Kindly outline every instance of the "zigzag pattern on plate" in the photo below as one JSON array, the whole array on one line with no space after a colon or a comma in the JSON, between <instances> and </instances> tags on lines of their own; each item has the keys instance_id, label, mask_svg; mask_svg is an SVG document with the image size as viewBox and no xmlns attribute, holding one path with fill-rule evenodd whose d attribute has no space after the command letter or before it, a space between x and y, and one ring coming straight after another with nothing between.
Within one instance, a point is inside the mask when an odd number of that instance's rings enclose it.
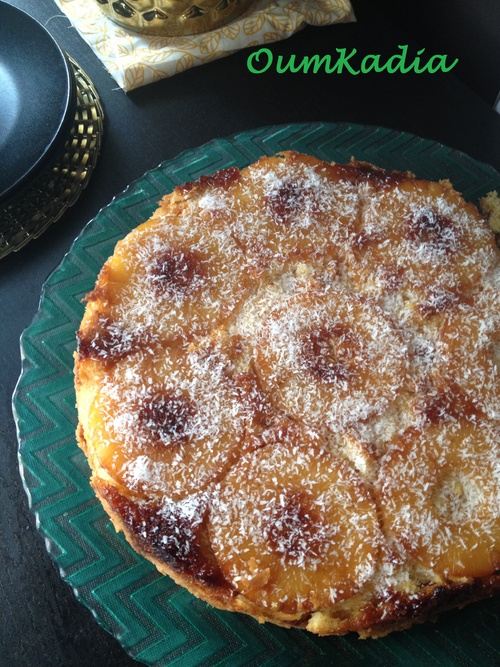
<instances>
[{"instance_id":1,"label":"zigzag pattern on plate","mask_svg":"<svg viewBox=\"0 0 500 667\"><path fill-rule=\"evenodd\" d=\"M462 612L452 612L435 626L420 627L370 643L351 638L319 638L303 632L259 625L250 618L212 609L157 573L153 566L132 551L122 536L116 534L88 483L89 468L75 441L76 414L72 371L75 334L83 314L82 297L92 288L99 269L119 239L150 215L161 196L176 185L231 165L242 167L264 154L293 149L344 163L352 156L385 167L412 171L419 177L434 179L446 177L471 200L500 186L500 175L493 169L443 145L384 128L319 123L264 128L243 133L231 139L219 139L162 164L127 189L89 223L45 285L37 315L21 339L23 366L13 403L19 438L20 467L29 500L49 552L80 601L90 608L99 623L112 633L132 656L148 665L221 665L235 667L246 665L306 666L337 665L477 665L499 664L500 653L495 643L500 631L500 608L498 600L486 601Z\"/></svg>"}]
</instances>

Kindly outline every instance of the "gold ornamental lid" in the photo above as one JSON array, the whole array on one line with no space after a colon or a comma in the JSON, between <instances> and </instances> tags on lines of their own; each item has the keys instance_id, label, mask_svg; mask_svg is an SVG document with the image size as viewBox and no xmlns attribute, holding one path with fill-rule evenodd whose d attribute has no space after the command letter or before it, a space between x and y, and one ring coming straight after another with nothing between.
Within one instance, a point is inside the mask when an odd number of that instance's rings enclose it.
<instances>
[{"instance_id":1,"label":"gold ornamental lid","mask_svg":"<svg viewBox=\"0 0 500 667\"><path fill-rule=\"evenodd\" d=\"M113 21L134 31L149 35L176 36L199 34L219 27L231 21L252 4L253 0L96 0L102 11Z\"/></svg>"}]
</instances>

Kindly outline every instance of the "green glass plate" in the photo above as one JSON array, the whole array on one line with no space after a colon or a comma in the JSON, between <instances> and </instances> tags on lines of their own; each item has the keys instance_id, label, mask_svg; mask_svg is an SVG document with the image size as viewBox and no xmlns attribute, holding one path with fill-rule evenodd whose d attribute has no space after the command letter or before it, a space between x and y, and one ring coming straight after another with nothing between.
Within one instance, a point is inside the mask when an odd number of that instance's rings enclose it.
<instances>
[{"instance_id":1,"label":"green glass plate","mask_svg":"<svg viewBox=\"0 0 500 667\"><path fill-rule=\"evenodd\" d=\"M92 289L99 270L119 239L150 216L160 198L175 186L232 165L243 167L263 155L290 149L345 163L353 156L390 169L412 170L418 177L431 179L448 178L465 197L473 200L500 186L500 175L494 169L452 149L411 135L383 128L343 124L316 123L261 128L226 139L218 139L169 161L149 172L108 205L85 228L44 286L39 311L21 338L22 372L12 401L18 430L20 467L28 497L49 552L77 596L132 657L150 666L293 666L392 666L500 665L500 599L491 599L443 615L435 624L427 623L376 641L361 641L355 636L320 638L298 630L287 630L267 624L263 626L243 615L215 610L157 572L151 564L133 552L121 535L117 535L89 486L89 467L75 440L76 413L72 371L75 334L83 314L82 297Z\"/></svg>"}]
</instances>

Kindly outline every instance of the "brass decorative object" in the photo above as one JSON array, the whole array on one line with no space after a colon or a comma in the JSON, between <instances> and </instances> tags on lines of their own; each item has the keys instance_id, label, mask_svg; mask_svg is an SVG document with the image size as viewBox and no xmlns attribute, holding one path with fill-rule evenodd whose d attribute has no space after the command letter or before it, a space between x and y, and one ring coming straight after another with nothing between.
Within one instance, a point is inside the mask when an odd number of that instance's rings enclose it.
<instances>
[{"instance_id":1,"label":"brass decorative object","mask_svg":"<svg viewBox=\"0 0 500 667\"><path fill-rule=\"evenodd\" d=\"M199 34L219 27L234 19L252 4L253 0L96 0L103 12L113 21L134 31L149 35L178 36Z\"/></svg>"},{"instance_id":2,"label":"brass decorative object","mask_svg":"<svg viewBox=\"0 0 500 667\"><path fill-rule=\"evenodd\" d=\"M0 207L0 258L20 249L31 240L41 235L52 223L56 222L71 205L75 203L82 191L87 185L97 160L101 144L104 112L97 91L88 76L71 57L67 56L75 74L77 94L77 103L74 122L69 136L60 154L53 163L43 171L29 187Z\"/></svg>"}]
</instances>

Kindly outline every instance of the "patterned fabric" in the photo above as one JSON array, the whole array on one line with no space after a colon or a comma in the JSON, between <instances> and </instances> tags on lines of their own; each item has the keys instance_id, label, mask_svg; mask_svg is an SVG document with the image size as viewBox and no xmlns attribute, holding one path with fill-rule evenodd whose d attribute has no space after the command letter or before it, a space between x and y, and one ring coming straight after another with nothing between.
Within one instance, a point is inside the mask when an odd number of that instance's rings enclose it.
<instances>
[{"instance_id":1,"label":"patterned fabric","mask_svg":"<svg viewBox=\"0 0 500 667\"><path fill-rule=\"evenodd\" d=\"M95 0L55 0L58 5L101 60L121 88L128 91L228 55L240 49L266 44L287 38L307 25L322 26L336 23L356 21L350 0L257 0L237 19L221 28L195 36L173 37L143 36L132 32L116 24L104 15Z\"/></svg>"}]
</instances>

